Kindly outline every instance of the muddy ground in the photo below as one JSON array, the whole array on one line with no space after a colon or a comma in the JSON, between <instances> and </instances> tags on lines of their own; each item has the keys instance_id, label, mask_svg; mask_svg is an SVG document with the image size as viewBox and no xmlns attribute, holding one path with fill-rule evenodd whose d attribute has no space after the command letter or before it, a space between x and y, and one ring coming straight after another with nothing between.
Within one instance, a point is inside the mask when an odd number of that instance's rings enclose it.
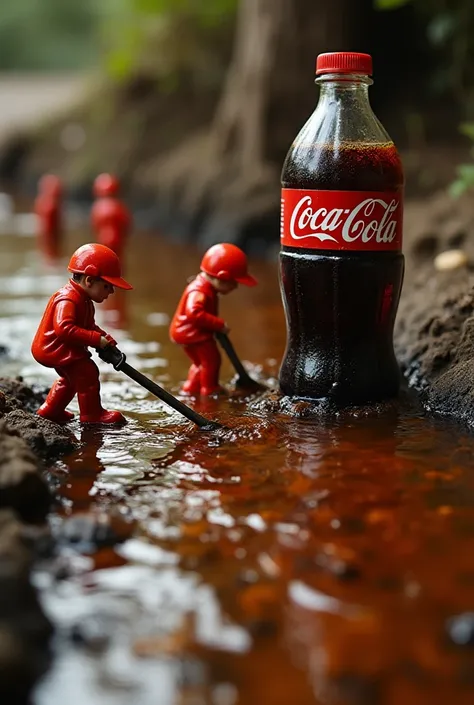
<instances>
[{"instance_id":1,"label":"muddy ground","mask_svg":"<svg viewBox=\"0 0 474 705\"><path fill-rule=\"evenodd\" d=\"M474 203L470 193L454 201L443 191L430 197L411 202L406 209L405 230L406 277L395 332L395 343L398 360L410 386L417 390L426 409L474 425ZM452 269L440 270L435 259L442 251L458 249L465 255L465 264Z\"/></svg>"},{"instance_id":2,"label":"muddy ground","mask_svg":"<svg viewBox=\"0 0 474 705\"><path fill-rule=\"evenodd\" d=\"M31 689L37 680L48 668L50 657L50 645L53 629L43 612L31 581L31 570L36 559L53 552L53 542L46 521L53 499L46 480L49 463L62 454L73 449L77 444L75 438L65 429L42 419L34 413L43 399L45 390L32 390L19 379L0 378L0 703L27 703Z\"/></svg>"},{"instance_id":3,"label":"muddy ground","mask_svg":"<svg viewBox=\"0 0 474 705\"><path fill-rule=\"evenodd\" d=\"M474 202L468 195L454 202L444 192L407 204L405 230L406 278L396 326L395 341L398 359L410 386L418 391L425 408L474 425ZM48 487L48 465L77 446L77 440L68 430L40 418L34 413L44 398L47 390L29 388L19 379L0 378L0 703L27 703L31 688L48 666L52 627L42 610L31 582L31 572L37 558L54 554L58 536L52 537L46 519L53 502L53 488ZM61 540L77 542L85 534L95 536L93 522L86 516L72 526L65 523ZM466 254L466 263L457 268L440 271L435 264L438 253L455 248Z\"/></svg>"},{"instance_id":4,"label":"muddy ground","mask_svg":"<svg viewBox=\"0 0 474 705\"><path fill-rule=\"evenodd\" d=\"M28 705L33 687L50 666L54 628L42 609L33 580L33 569L45 564L53 581L60 581L69 576L70 560L61 553L72 547L78 550L92 551L103 545L114 545L124 538L116 526L85 513L63 518L52 527L48 522L48 514L54 507L54 483L48 471L55 460L78 446L78 440L67 429L38 417L35 412L44 399L47 390L28 388L20 379L0 378L0 704L5 705ZM69 637L78 640L77 626L73 624ZM97 628L93 636L97 639Z\"/></svg>"},{"instance_id":5,"label":"muddy ground","mask_svg":"<svg viewBox=\"0 0 474 705\"><path fill-rule=\"evenodd\" d=\"M53 498L42 475L52 451L66 450L72 443L70 436L53 424L43 423L32 413L41 395L30 390L18 380L0 379L0 703L26 703L32 687L49 665L49 647L53 629L41 608L30 579L32 566L48 532L45 522Z\"/></svg>"}]
</instances>

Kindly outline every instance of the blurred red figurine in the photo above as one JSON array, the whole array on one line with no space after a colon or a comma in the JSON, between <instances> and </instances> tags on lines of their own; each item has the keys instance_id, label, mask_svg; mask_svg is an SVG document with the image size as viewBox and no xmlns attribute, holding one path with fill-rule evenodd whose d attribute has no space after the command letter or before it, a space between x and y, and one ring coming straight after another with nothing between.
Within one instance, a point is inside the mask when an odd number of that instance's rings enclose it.
<instances>
[{"instance_id":1,"label":"blurred red figurine","mask_svg":"<svg viewBox=\"0 0 474 705\"><path fill-rule=\"evenodd\" d=\"M114 292L114 288L131 289L131 285L122 278L119 259L112 250L100 244L93 243L81 246L71 257L68 267L73 276L68 283L50 298L32 344L32 355L41 365L55 369L60 377L53 385L44 403L37 412L40 416L63 425L74 417L66 408L77 392L81 423L122 423L126 420L119 411L106 411L101 404L98 366L92 361L88 347L103 348L109 345L116 345L116 341L95 323L93 302L100 303Z\"/></svg>"},{"instance_id":2,"label":"blurred red figurine","mask_svg":"<svg viewBox=\"0 0 474 705\"><path fill-rule=\"evenodd\" d=\"M204 255L200 267L201 271L185 289L170 325L170 337L172 341L183 346L184 351L192 361L187 380L181 389L184 393L194 396L208 396L220 391L219 374L221 358L214 335L218 331L225 332L229 330L224 320L218 316L218 295L231 293L240 283L247 286L256 286L257 280L247 273L247 258L244 252L234 244L222 243L213 246Z\"/></svg>"},{"instance_id":3,"label":"blurred red figurine","mask_svg":"<svg viewBox=\"0 0 474 705\"><path fill-rule=\"evenodd\" d=\"M94 182L93 191L96 199L91 211L91 220L98 242L112 249L120 258L123 252L124 244L130 230L132 221L130 211L118 197L119 185L117 178L109 174L104 173L99 175Z\"/></svg>"},{"instance_id":4,"label":"blurred red figurine","mask_svg":"<svg viewBox=\"0 0 474 705\"><path fill-rule=\"evenodd\" d=\"M48 174L41 177L38 186L38 194L34 203L34 211L37 217L38 236L41 249L51 256L58 256L62 231L62 194L63 190L61 181L56 175Z\"/></svg>"}]
</instances>

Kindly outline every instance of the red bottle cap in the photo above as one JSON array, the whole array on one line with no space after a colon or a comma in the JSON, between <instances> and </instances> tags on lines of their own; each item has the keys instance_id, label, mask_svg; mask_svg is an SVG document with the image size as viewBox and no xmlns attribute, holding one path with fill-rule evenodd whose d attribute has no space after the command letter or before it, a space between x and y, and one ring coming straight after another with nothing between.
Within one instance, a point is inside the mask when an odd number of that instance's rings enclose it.
<instances>
[{"instance_id":1,"label":"red bottle cap","mask_svg":"<svg viewBox=\"0 0 474 705\"><path fill-rule=\"evenodd\" d=\"M352 52L333 52L331 53L325 53L318 55L316 63L316 75L330 73L359 74L372 75L372 58L369 54Z\"/></svg>"}]
</instances>

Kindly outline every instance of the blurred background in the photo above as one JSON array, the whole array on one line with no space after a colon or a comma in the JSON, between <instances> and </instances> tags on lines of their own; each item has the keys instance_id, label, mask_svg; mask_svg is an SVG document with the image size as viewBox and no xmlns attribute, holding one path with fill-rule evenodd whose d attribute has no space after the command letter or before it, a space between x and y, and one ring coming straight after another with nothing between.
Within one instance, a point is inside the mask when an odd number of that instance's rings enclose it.
<instances>
[{"instance_id":1,"label":"blurred background","mask_svg":"<svg viewBox=\"0 0 474 705\"><path fill-rule=\"evenodd\" d=\"M301 0L100 0L18 0L0 6L0 177L4 190L33 196L40 174L54 171L64 180L69 201L89 206L92 182L97 173L110 170L118 175L141 228L157 230L180 241L193 241L203 248L223 238L239 243L253 254L267 253L278 247L279 175L287 148L315 106L314 63L318 52L343 50L372 52L375 82L370 94L374 109L401 150L405 165L408 198L424 197L441 189L454 198L474 185L474 163L471 152L474 129L474 7L471 0Z\"/></svg>"}]
</instances>

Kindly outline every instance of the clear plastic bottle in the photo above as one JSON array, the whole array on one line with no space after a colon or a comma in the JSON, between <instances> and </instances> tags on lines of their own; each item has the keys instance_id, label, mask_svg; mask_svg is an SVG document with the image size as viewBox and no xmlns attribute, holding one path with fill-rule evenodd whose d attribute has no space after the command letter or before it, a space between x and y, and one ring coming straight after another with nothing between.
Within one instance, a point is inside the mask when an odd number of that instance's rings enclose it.
<instances>
[{"instance_id":1,"label":"clear plastic bottle","mask_svg":"<svg viewBox=\"0 0 474 705\"><path fill-rule=\"evenodd\" d=\"M287 323L287 345L280 371L280 388L285 395L310 399L328 398L340 406L367 403L396 395L399 387L399 371L393 348L393 328L403 279L404 259L402 254L403 172L397 149L370 107L367 88L371 85L372 61L368 54L342 52L318 55L316 83L321 87L318 106L292 144L282 170L282 193L280 281Z\"/></svg>"}]
</instances>

